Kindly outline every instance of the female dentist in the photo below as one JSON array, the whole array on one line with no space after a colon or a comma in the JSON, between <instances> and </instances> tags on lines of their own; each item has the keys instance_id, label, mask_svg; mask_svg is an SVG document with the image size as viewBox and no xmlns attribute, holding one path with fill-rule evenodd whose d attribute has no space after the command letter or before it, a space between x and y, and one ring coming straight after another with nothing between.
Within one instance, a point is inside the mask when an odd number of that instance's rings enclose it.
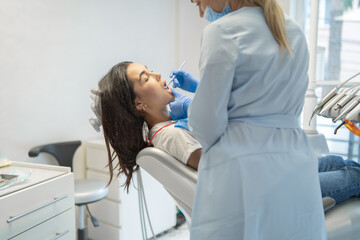
<instances>
[{"instance_id":1,"label":"female dentist","mask_svg":"<svg viewBox=\"0 0 360 240\"><path fill-rule=\"evenodd\" d=\"M191 239L196 240L206 239L295 240L317 240L326 239L326 232L317 167L318 163L309 145L307 137L299 125L299 120L308 83L308 66L309 56L305 37L298 25L285 16L277 0L198 0L194 2L199 6L200 16L212 22L204 29L201 44L200 69L200 83L185 71L172 71L176 76L175 85L185 90L196 92L189 108L189 127L192 133L204 147L198 170L198 180L192 215ZM186 116L189 99L172 89L177 98L170 106L173 118L177 119Z\"/></svg>"}]
</instances>

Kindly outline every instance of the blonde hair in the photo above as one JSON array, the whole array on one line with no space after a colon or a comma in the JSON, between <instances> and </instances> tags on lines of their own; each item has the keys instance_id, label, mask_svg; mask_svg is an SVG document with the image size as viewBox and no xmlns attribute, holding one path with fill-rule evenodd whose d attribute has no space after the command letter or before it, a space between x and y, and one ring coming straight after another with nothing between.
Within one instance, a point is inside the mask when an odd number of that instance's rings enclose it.
<instances>
[{"instance_id":1,"label":"blonde hair","mask_svg":"<svg viewBox=\"0 0 360 240\"><path fill-rule=\"evenodd\" d=\"M285 18L283 10L277 0L239 0L239 2L243 2L243 4L257 5L263 8L265 17L267 24L275 39L278 43L280 47L280 52L284 52L285 48L291 55L292 51L289 42L289 40L286 28Z\"/></svg>"}]
</instances>

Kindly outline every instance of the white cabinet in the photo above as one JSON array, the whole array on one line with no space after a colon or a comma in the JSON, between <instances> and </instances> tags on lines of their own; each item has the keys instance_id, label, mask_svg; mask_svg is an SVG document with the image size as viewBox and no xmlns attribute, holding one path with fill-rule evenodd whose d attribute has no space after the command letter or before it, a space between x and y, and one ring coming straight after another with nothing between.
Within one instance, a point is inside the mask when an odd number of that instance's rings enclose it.
<instances>
[{"instance_id":1,"label":"white cabinet","mask_svg":"<svg viewBox=\"0 0 360 240\"><path fill-rule=\"evenodd\" d=\"M74 224L75 224L74 217L74 207L48 220L41 224L34 227L23 233L18 235L10 240L21 240L40 239L44 239L53 240L57 239L62 240L75 240L76 238Z\"/></svg>"},{"instance_id":2,"label":"white cabinet","mask_svg":"<svg viewBox=\"0 0 360 240\"><path fill-rule=\"evenodd\" d=\"M114 173L113 181L109 187L109 193L107 197L99 202L93 203L88 205L92 214L96 217L101 226L94 228L89 218L87 222L88 232L89 239L100 240L104 239L111 240L133 240L142 239L140 218L138 205L137 176L135 172L128 194L121 185L126 181L123 175L116 179L117 169ZM155 234L160 233L173 227L176 223L176 206L174 201L162 186L153 178L144 171L141 171L146 199L150 217ZM109 174L107 166L107 154L105 144L103 140L86 141L86 174L88 178L101 180L105 182L109 182ZM151 231L148 225L147 228L148 238L150 238Z\"/></svg>"},{"instance_id":3,"label":"white cabinet","mask_svg":"<svg viewBox=\"0 0 360 240\"><path fill-rule=\"evenodd\" d=\"M27 172L31 172L31 176L26 180L17 184L11 185L10 187L0 190L0 239L67 239L72 240L76 239L75 224L74 197L74 182L73 175L70 171L70 168L64 167L18 162L13 162L11 166L0 168L0 174L5 173L10 173L14 171Z\"/></svg>"}]
</instances>

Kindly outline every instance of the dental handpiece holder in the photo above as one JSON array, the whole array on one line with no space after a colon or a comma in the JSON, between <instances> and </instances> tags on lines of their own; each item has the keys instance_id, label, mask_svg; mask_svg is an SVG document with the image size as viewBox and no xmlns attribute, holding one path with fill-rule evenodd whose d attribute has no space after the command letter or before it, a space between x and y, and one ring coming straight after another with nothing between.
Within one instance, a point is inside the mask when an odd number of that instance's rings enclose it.
<instances>
[{"instance_id":1,"label":"dental handpiece holder","mask_svg":"<svg viewBox=\"0 0 360 240\"><path fill-rule=\"evenodd\" d=\"M360 75L360 72L345 81L341 83L333 89L314 107L313 114L327 118L331 118L334 123L340 120L340 121L344 122L346 119L354 123L360 123L360 82L352 86L345 86L346 83Z\"/></svg>"}]
</instances>

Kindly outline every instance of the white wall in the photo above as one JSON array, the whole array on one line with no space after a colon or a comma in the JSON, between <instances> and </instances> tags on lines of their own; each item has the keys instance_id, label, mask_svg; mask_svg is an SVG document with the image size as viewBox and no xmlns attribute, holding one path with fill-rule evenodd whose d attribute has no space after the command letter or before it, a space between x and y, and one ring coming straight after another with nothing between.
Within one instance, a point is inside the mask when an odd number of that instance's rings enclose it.
<instances>
[{"instance_id":1,"label":"white wall","mask_svg":"<svg viewBox=\"0 0 360 240\"><path fill-rule=\"evenodd\" d=\"M189 1L177 0L136 0L132 1L118 0L76 0L49 1L45 0L1 0L0 5L0 144L0 149L10 160L21 161L28 161L27 152L31 147L45 143L78 139L84 140L103 136L93 130L87 120L94 115L89 108L91 101L88 95L91 88L96 87L99 80L113 65L121 61L130 60L146 64L150 69L160 72L166 80L170 71L178 67L185 60L189 60L183 68L199 78L198 68L201 33L207 22L199 17L198 8ZM280 0L287 10L289 0Z\"/></svg>"},{"instance_id":2,"label":"white wall","mask_svg":"<svg viewBox=\"0 0 360 240\"><path fill-rule=\"evenodd\" d=\"M177 68L181 65L184 60L188 60L183 69L190 72L194 76L199 79L199 67L200 49L200 45L203 27L204 28L209 22L201 18L200 19L198 7L194 3L190 3L190 1L184 1L180 0L178 6L178 19L176 29L178 29L177 33L176 42L176 58L177 62L176 63ZM194 94L184 91L178 90L189 97L193 97Z\"/></svg>"},{"instance_id":3,"label":"white wall","mask_svg":"<svg viewBox=\"0 0 360 240\"><path fill-rule=\"evenodd\" d=\"M178 49L177 55L178 61L177 65L180 65L184 60L188 60L184 68L184 69L192 73L195 77L199 78L199 66L200 46L202 31L204 27L209 23L199 16L199 11L197 6L189 1L180 1L179 8L178 36L177 41L178 46L177 51Z\"/></svg>"},{"instance_id":4,"label":"white wall","mask_svg":"<svg viewBox=\"0 0 360 240\"><path fill-rule=\"evenodd\" d=\"M88 121L93 115L89 107L91 103L88 90L96 86L101 77L115 64L121 61L130 60L145 64L151 69L167 76L176 64L175 55L175 27L177 1L159 0L139 0L135 1L115 0L76 0L49 1L45 0L1 0L0 5L0 140L0 149L10 160L27 161L27 151L33 146L45 143L78 139L83 140L102 136L94 131Z\"/></svg>"}]
</instances>

